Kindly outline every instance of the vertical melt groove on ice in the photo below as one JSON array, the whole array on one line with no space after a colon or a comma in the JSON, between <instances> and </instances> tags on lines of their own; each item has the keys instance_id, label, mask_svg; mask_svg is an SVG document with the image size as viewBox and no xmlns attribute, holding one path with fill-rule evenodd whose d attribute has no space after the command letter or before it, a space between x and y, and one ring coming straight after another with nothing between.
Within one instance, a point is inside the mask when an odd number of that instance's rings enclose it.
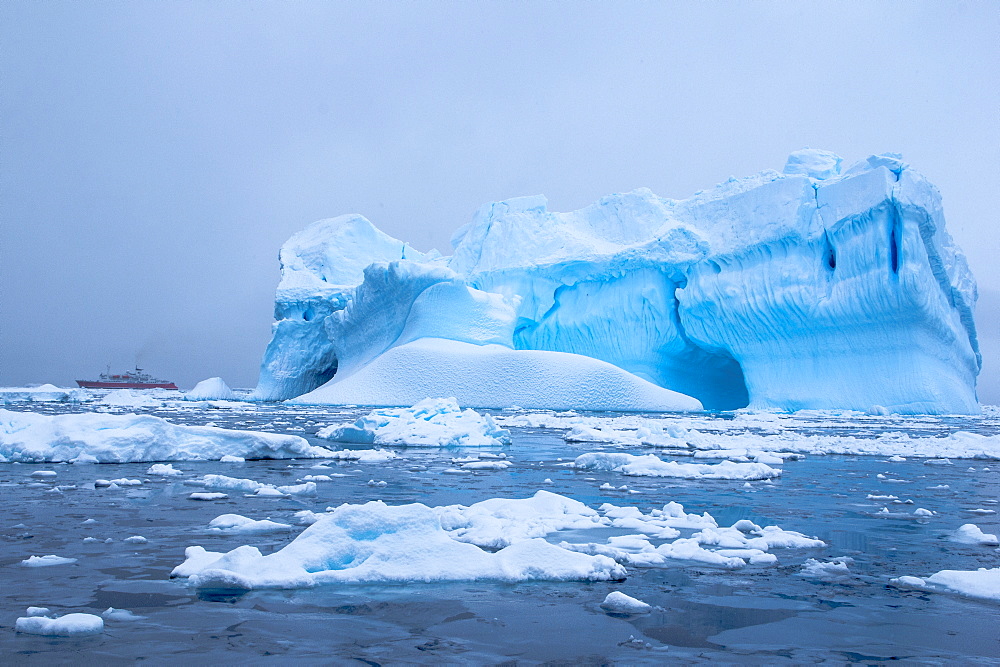
<instances>
[{"instance_id":1,"label":"vertical melt groove on ice","mask_svg":"<svg viewBox=\"0 0 1000 667\"><path fill-rule=\"evenodd\" d=\"M379 231L361 215L319 221L291 238L280 251L282 278L276 298L274 335L264 356L256 398L338 404L409 405L427 396L457 397L461 405L636 410L753 409L869 409L877 405L898 413L978 413L975 384L981 363L973 316L977 288L962 253L947 234L938 190L894 154L875 155L848 168L831 152L807 149L792 154L784 168L726 182L684 200L664 199L645 189L610 195L576 212L550 212L542 195L485 204L452 238L453 255L423 254Z\"/></svg>"}]
</instances>

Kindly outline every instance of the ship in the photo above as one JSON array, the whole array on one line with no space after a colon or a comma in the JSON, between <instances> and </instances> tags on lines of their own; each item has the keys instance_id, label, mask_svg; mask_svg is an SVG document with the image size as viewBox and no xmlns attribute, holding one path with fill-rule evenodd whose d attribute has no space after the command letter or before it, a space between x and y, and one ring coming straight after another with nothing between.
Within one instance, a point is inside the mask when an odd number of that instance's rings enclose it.
<instances>
[{"instance_id":1,"label":"ship","mask_svg":"<svg viewBox=\"0 0 1000 667\"><path fill-rule=\"evenodd\" d=\"M147 373L137 366L134 371L127 371L121 374L110 374L110 366L107 372L101 373L98 380L76 380L79 387L90 389L157 389L178 390L177 386L172 382L155 378Z\"/></svg>"}]
</instances>

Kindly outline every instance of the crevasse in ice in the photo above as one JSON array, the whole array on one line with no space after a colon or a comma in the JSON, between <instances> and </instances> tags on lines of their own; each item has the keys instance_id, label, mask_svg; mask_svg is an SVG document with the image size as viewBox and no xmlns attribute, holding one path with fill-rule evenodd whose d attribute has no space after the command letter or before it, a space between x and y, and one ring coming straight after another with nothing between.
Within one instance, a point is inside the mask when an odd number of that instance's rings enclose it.
<instances>
[{"instance_id":1,"label":"crevasse in ice","mask_svg":"<svg viewBox=\"0 0 1000 667\"><path fill-rule=\"evenodd\" d=\"M485 205L452 237L453 255L422 254L382 233L358 214L318 222L292 237L281 250L282 279L276 299L274 335L263 360L256 397L311 403L409 405L427 396L454 396L464 406L655 410L727 409L883 409L903 413L978 413L974 384L981 364L973 317L977 289L963 255L946 232L939 191L894 154L875 155L848 168L832 152L808 149L792 153L782 173L770 171L726 182L683 201L662 198L645 189L608 196L582 210L566 213L549 212L544 196L524 197Z\"/></svg>"}]
</instances>

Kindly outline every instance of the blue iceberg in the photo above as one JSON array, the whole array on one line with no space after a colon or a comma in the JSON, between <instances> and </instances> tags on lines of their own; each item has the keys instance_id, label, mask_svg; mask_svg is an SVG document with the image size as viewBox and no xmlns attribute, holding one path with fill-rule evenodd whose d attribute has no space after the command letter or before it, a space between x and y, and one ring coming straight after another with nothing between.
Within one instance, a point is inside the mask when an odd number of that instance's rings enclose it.
<instances>
[{"instance_id":1,"label":"blue iceberg","mask_svg":"<svg viewBox=\"0 0 1000 667\"><path fill-rule=\"evenodd\" d=\"M938 190L893 153L874 156L848 167L832 152L808 149L792 153L784 169L728 181L685 200L664 199L645 189L608 196L580 211L552 213L541 195L485 204L452 238L453 254L421 253L381 232L360 215L317 221L283 245L273 335L262 364L256 398L326 404L410 405L426 397L455 397L463 406L646 411L749 408L759 410L842 409L919 413L979 413L975 384L981 363L973 316L977 288L963 255L947 234Z\"/></svg>"}]
</instances>

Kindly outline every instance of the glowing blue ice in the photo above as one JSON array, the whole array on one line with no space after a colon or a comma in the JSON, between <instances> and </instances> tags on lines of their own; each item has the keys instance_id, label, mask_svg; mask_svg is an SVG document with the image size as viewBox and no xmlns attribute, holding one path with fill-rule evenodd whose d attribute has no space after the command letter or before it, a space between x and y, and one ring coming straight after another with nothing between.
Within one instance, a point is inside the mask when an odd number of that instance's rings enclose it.
<instances>
[{"instance_id":1,"label":"glowing blue ice","mask_svg":"<svg viewBox=\"0 0 1000 667\"><path fill-rule=\"evenodd\" d=\"M975 387L980 361L973 317L977 288L962 254L946 232L938 190L894 154L878 155L845 169L840 157L826 151L802 150L791 155L782 173L771 171L729 181L685 200L666 200L645 189L611 195L577 212L551 213L543 196L525 197L485 205L453 236L453 256L423 255L384 235L358 215L316 223L284 245L274 336L264 359L257 396L281 400L309 393L308 402L349 402L353 390L376 398L381 404L406 403L422 368L407 364L414 340L442 341L422 348L419 364L435 364L432 347L447 364L447 340L478 348L476 372L482 377L484 404L504 407L504 389L537 407L587 406L595 395L593 386L576 397L557 368L575 368L586 376L596 359L628 373L605 373L610 397L594 409L697 409L697 403L673 392L695 397L707 408L887 410L904 413L978 413ZM459 394L448 373L438 373L428 391L441 398ZM390 351L399 369L397 388L384 367ZM514 386L522 366L533 369L523 386ZM546 397L557 396L562 405L545 405ZM565 353L550 360L538 351ZM364 384L377 377L377 392Z\"/></svg>"}]
</instances>

